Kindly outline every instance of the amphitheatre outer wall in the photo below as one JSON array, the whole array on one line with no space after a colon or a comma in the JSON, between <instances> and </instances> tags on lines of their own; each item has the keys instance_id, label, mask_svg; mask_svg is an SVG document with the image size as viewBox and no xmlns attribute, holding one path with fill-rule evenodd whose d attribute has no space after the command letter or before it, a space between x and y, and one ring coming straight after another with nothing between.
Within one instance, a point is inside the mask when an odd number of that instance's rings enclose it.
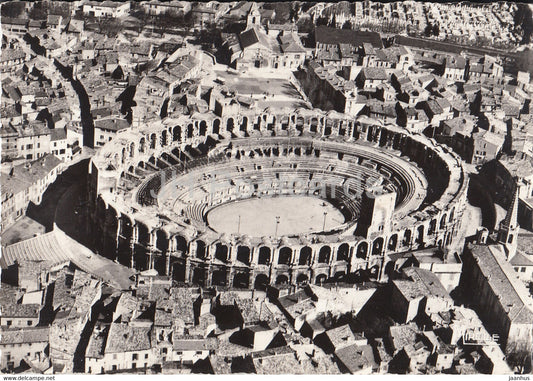
<instances>
[{"instance_id":1,"label":"amphitheatre outer wall","mask_svg":"<svg viewBox=\"0 0 533 381\"><path fill-rule=\"evenodd\" d=\"M378 280L385 280L394 267L397 254L423 248L441 247L446 254L461 230L460 221L465 207L468 182L460 157L421 135L414 135L395 125L383 125L367 118L354 119L342 114L317 110L287 110L277 114L264 113L222 117L211 114L158 121L134 131L124 131L103 147L91 161L89 168L89 202L92 208L88 216L88 237L95 237L93 247L98 253L138 270L154 268L161 274L170 275L178 282L207 286L216 285L250 288L279 283L320 282L330 279L340 279L359 270L370 270ZM216 141L206 155L200 155L206 168L221 155L231 142L256 137L284 137L283 144L298 137L320 142L337 142L368 147L409 162L423 173L424 179L417 179L427 185L425 197L411 210L395 211L389 228L380 233L358 236L350 223L340 230L293 236L274 237L219 234L208 226L178 215L163 205L138 203L138 189L163 169L170 166L170 156L187 163L187 146L200 147L210 141ZM176 150L184 157L170 155Z\"/></svg>"}]
</instances>

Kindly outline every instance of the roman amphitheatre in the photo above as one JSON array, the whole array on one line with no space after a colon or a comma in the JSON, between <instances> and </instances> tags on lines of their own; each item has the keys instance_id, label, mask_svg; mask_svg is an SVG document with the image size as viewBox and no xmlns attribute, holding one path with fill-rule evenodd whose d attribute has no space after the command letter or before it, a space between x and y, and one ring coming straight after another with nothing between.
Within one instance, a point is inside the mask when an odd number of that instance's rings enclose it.
<instances>
[{"instance_id":1,"label":"roman amphitheatre","mask_svg":"<svg viewBox=\"0 0 533 381\"><path fill-rule=\"evenodd\" d=\"M359 270L369 271L376 280L384 281L394 268L398 253L424 248L439 247L445 252L452 247L461 228L460 219L465 207L468 184L460 158L422 135L414 135L394 125L382 125L367 119L313 109L287 108L276 111L265 110L224 116L196 114L175 119L168 118L120 133L96 154L89 167L90 236L98 253L138 270L154 269L182 284L244 288L263 288L268 284L286 284L317 283L342 280Z\"/></svg>"}]
</instances>

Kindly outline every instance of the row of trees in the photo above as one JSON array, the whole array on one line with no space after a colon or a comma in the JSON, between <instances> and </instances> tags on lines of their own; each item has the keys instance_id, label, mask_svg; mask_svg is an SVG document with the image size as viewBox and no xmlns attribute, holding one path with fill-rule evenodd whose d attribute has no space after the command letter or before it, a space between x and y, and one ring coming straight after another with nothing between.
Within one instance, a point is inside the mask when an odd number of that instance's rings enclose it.
<instances>
[{"instance_id":1,"label":"row of trees","mask_svg":"<svg viewBox=\"0 0 533 381\"><path fill-rule=\"evenodd\" d=\"M427 37L433 36L437 36L440 34L440 30L438 22L434 24L428 23L425 28L424 31L424 35Z\"/></svg>"}]
</instances>

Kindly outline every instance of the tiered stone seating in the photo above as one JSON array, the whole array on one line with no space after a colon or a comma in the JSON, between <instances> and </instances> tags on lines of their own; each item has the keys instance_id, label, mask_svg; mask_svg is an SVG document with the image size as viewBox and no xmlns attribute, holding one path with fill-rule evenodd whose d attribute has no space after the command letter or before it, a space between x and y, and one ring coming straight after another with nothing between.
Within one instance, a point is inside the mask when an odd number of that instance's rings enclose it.
<instances>
[{"instance_id":1,"label":"tiered stone seating","mask_svg":"<svg viewBox=\"0 0 533 381\"><path fill-rule=\"evenodd\" d=\"M175 187L171 196L164 195L161 197L172 197L187 205L183 210L185 216L200 223L205 223L205 215L210 208L223 202L249 197L255 192L259 194L269 194L284 192L288 187L293 194L295 185L301 189L300 195L314 193L328 187L328 194L319 196L326 197L342 209L349 220L358 217L361 195L369 185L379 183L398 194L398 203L408 202L414 194L417 185L413 179L412 167L391 155L376 153L375 147L353 146L347 144L327 141L313 141L308 138L297 138L288 142L286 138L269 137L232 140L225 150L217 150L215 155L204 155L207 144L197 149L189 146L181 152L176 149L154 162L163 167L157 175L153 175L140 186L137 193L137 201L143 205L169 204L155 197L163 186ZM147 163L146 168L139 171L145 176L152 171L153 163ZM250 184L243 195L238 187L244 184ZM176 161L177 157L182 160L178 164L166 165ZM313 149L321 151L319 157Z\"/></svg>"}]
</instances>

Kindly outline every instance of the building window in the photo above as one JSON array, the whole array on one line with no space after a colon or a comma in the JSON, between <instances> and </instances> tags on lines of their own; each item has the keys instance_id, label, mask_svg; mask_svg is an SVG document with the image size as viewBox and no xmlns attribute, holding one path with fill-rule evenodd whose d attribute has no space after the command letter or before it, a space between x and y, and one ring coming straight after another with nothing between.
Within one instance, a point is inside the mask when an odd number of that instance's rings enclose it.
<instances>
[{"instance_id":1,"label":"building window","mask_svg":"<svg viewBox=\"0 0 533 381\"><path fill-rule=\"evenodd\" d=\"M12 325L12 321L10 320L7 321L7 326L11 326Z\"/></svg>"},{"instance_id":2,"label":"building window","mask_svg":"<svg viewBox=\"0 0 533 381\"><path fill-rule=\"evenodd\" d=\"M525 267L521 267L521 270L520 270L523 274L526 270L526 268Z\"/></svg>"},{"instance_id":3,"label":"building window","mask_svg":"<svg viewBox=\"0 0 533 381\"><path fill-rule=\"evenodd\" d=\"M145 359L148 359L148 354L145 354Z\"/></svg>"},{"instance_id":4,"label":"building window","mask_svg":"<svg viewBox=\"0 0 533 381\"><path fill-rule=\"evenodd\" d=\"M197 356L198 355L201 355L202 353L202 351L196 351Z\"/></svg>"},{"instance_id":5,"label":"building window","mask_svg":"<svg viewBox=\"0 0 533 381\"><path fill-rule=\"evenodd\" d=\"M117 370L117 365L112 365L112 370L115 371Z\"/></svg>"},{"instance_id":6,"label":"building window","mask_svg":"<svg viewBox=\"0 0 533 381\"><path fill-rule=\"evenodd\" d=\"M136 369L136 363L132 363L132 369Z\"/></svg>"},{"instance_id":7,"label":"building window","mask_svg":"<svg viewBox=\"0 0 533 381\"><path fill-rule=\"evenodd\" d=\"M32 320L27 320L27 325L30 326L33 324Z\"/></svg>"},{"instance_id":8,"label":"building window","mask_svg":"<svg viewBox=\"0 0 533 381\"><path fill-rule=\"evenodd\" d=\"M117 359L117 354L113 354L113 359L117 360L115 359Z\"/></svg>"},{"instance_id":9,"label":"building window","mask_svg":"<svg viewBox=\"0 0 533 381\"><path fill-rule=\"evenodd\" d=\"M132 360L138 360L138 354L134 353L132 356Z\"/></svg>"}]
</instances>

